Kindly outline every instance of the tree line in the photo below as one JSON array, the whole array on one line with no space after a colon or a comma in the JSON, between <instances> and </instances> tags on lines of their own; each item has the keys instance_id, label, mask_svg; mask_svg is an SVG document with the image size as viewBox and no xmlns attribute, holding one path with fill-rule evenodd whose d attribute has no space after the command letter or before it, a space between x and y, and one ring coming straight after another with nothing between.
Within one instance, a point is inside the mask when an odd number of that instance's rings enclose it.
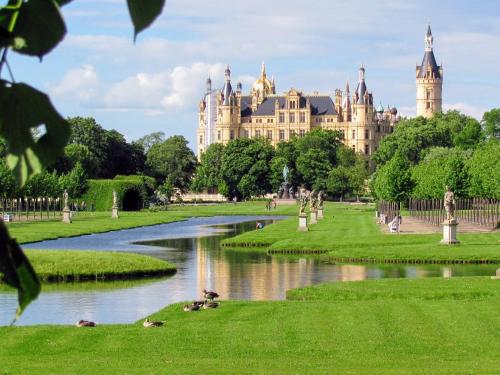
<instances>
[{"instance_id":1,"label":"tree line","mask_svg":"<svg viewBox=\"0 0 500 375\"><path fill-rule=\"evenodd\" d=\"M406 201L410 198L441 198L447 184L460 198L477 197L500 199L500 109L494 109L485 113L481 122L455 111L439 113L428 119L421 117L401 120L392 134L383 139L373 158L378 166L371 178L370 185L374 197L389 201Z\"/></svg>"}]
</instances>

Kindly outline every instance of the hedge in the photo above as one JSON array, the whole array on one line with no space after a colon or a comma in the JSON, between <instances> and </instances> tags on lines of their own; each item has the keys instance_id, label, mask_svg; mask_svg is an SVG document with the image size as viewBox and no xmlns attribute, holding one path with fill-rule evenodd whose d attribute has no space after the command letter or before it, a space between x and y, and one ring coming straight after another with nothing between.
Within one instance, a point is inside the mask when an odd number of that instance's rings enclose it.
<instances>
[{"instance_id":1,"label":"hedge","mask_svg":"<svg viewBox=\"0 0 500 375\"><path fill-rule=\"evenodd\" d=\"M119 175L112 179L94 179L88 180L89 187L87 192L81 199L87 203L87 207L93 206L96 211L110 211L113 203L113 189L117 192L118 201L120 206L125 195L128 191L135 190L144 202L155 188L155 181L153 178L144 176L123 176Z\"/></svg>"}]
</instances>

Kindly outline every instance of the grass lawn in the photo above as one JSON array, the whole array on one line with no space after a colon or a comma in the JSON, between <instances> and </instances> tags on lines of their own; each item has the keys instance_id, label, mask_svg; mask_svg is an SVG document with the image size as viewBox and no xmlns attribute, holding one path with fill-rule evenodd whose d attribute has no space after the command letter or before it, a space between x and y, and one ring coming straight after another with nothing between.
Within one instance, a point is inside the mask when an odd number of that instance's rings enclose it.
<instances>
[{"instance_id":1,"label":"grass lawn","mask_svg":"<svg viewBox=\"0 0 500 375\"><path fill-rule=\"evenodd\" d=\"M219 309L190 313L183 312L180 304L170 306L153 315L154 319L166 320L165 326L154 329L144 329L140 322L128 325L105 325L90 329L62 326L1 327L0 363L4 374L221 374L424 374L446 374L497 373L500 366L500 315L499 280L468 278L416 280L398 280L339 283L308 288L290 292L290 296L301 300L268 302L222 302ZM356 292L354 298L346 298L351 290Z\"/></svg>"},{"instance_id":2,"label":"grass lawn","mask_svg":"<svg viewBox=\"0 0 500 375\"><path fill-rule=\"evenodd\" d=\"M232 249L243 251L261 251L274 253L327 252L332 261L369 262L399 261L404 262L485 262L500 263L500 232L482 233L459 233L458 237L462 244L451 246L440 245L441 234L421 234L413 235L383 234L375 222L374 211L371 206L337 204L327 203L325 210L325 219L321 220L315 225L311 225L308 232L297 232L298 220L296 216L268 226L261 230L250 231L223 241L223 245Z\"/></svg>"},{"instance_id":3,"label":"grass lawn","mask_svg":"<svg viewBox=\"0 0 500 375\"><path fill-rule=\"evenodd\" d=\"M48 281L86 280L131 278L151 276L167 275L175 273L177 267L163 260L148 256L130 253L121 253L117 252L62 250L53 251L27 250L26 253L41 280Z\"/></svg>"},{"instance_id":4,"label":"grass lawn","mask_svg":"<svg viewBox=\"0 0 500 375\"><path fill-rule=\"evenodd\" d=\"M8 229L12 236L17 239L19 243L26 243L62 237L70 237L85 234L104 232L135 227L159 224L182 220L192 217L199 216L232 215L287 215L296 214L297 209L295 205L289 206L280 206L270 211L265 210L265 202L258 201L234 204L172 206L169 211L161 212L151 212L147 211L135 212L120 212L120 219L112 219L110 212L81 213L74 217L73 224L67 224L60 221L20 222L8 223Z\"/></svg>"}]
</instances>

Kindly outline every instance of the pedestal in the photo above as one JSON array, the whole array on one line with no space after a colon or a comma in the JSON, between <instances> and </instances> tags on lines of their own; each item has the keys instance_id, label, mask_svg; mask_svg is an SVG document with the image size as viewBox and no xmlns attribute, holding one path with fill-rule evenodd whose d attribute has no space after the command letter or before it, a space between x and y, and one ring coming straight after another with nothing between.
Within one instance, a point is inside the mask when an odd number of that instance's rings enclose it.
<instances>
[{"instance_id":1,"label":"pedestal","mask_svg":"<svg viewBox=\"0 0 500 375\"><path fill-rule=\"evenodd\" d=\"M446 220L442 223L443 229L443 239L441 240L441 244L451 245L452 244L457 244L461 242L456 239L458 222L457 221L453 219L454 220Z\"/></svg>"},{"instance_id":2,"label":"pedestal","mask_svg":"<svg viewBox=\"0 0 500 375\"><path fill-rule=\"evenodd\" d=\"M496 275L491 277L493 279L495 279L500 280L500 269L499 267L496 271Z\"/></svg>"},{"instance_id":3,"label":"pedestal","mask_svg":"<svg viewBox=\"0 0 500 375\"><path fill-rule=\"evenodd\" d=\"M313 209L312 211L311 209L310 216L310 224L317 224L317 211Z\"/></svg>"},{"instance_id":4,"label":"pedestal","mask_svg":"<svg viewBox=\"0 0 500 375\"><path fill-rule=\"evenodd\" d=\"M62 222L67 223L71 223L71 212L69 208L64 208L62 212Z\"/></svg>"},{"instance_id":5,"label":"pedestal","mask_svg":"<svg viewBox=\"0 0 500 375\"><path fill-rule=\"evenodd\" d=\"M118 207L112 207L112 218L119 218L118 211Z\"/></svg>"},{"instance_id":6,"label":"pedestal","mask_svg":"<svg viewBox=\"0 0 500 375\"><path fill-rule=\"evenodd\" d=\"M317 218L318 220L323 219L323 207L319 207L317 210Z\"/></svg>"},{"instance_id":7,"label":"pedestal","mask_svg":"<svg viewBox=\"0 0 500 375\"><path fill-rule=\"evenodd\" d=\"M301 231L308 231L307 222L307 216L305 213L301 213L300 215L299 213L299 223L298 230Z\"/></svg>"}]
</instances>

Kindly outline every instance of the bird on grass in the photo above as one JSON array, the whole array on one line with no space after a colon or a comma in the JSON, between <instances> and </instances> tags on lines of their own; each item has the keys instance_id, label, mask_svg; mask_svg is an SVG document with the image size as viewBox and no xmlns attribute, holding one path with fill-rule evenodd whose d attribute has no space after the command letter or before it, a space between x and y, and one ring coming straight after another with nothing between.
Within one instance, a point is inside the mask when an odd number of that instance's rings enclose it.
<instances>
[{"instance_id":1,"label":"bird on grass","mask_svg":"<svg viewBox=\"0 0 500 375\"><path fill-rule=\"evenodd\" d=\"M207 300L213 301L214 299L219 297L219 294L213 291L208 291L205 289L203 289L204 298Z\"/></svg>"},{"instance_id":2,"label":"bird on grass","mask_svg":"<svg viewBox=\"0 0 500 375\"><path fill-rule=\"evenodd\" d=\"M163 325L165 323L162 321L154 321L147 319L145 319L144 323L143 321L143 326L147 328L152 327L159 327Z\"/></svg>"},{"instance_id":3,"label":"bird on grass","mask_svg":"<svg viewBox=\"0 0 500 375\"><path fill-rule=\"evenodd\" d=\"M219 306L219 302L215 302L211 301L212 302L206 301L203 306L203 309L210 309L217 308Z\"/></svg>"},{"instance_id":4,"label":"bird on grass","mask_svg":"<svg viewBox=\"0 0 500 375\"><path fill-rule=\"evenodd\" d=\"M96 325L96 323L91 321L84 320L80 320L76 322L76 326L79 327L95 327Z\"/></svg>"},{"instance_id":5,"label":"bird on grass","mask_svg":"<svg viewBox=\"0 0 500 375\"><path fill-rule=\"evenodd\" d=\"M194 311L198 311L203 304L203 302L201 305L194 302L196 303L194 303L190 305L184 305L183 310L187 312Z\"/></svg>"}]
</instances>

